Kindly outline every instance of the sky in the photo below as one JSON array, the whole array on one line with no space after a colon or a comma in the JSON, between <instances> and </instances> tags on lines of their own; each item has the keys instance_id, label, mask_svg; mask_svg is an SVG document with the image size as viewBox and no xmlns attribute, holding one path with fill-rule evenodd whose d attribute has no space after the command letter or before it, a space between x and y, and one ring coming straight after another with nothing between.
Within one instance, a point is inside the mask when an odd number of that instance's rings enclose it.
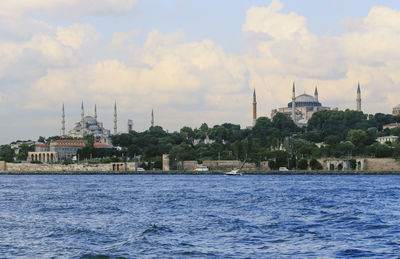
<instances>
[{"instance_id":1,"label":"sky","mask_svg":"<svg viewBox=\"0 0 400 259\"><path fill-rule=\"evenodd\" d=\"M228 122L247 126L252 124L252 88L257 90L258 116L270 116L272 109L286 106L290 100L292 82L296 83L297 94L312 93L318 87L320 102L325 106L342 109L356 109L356 84L361 83L363 112L368 113L391 113L392 107L400 103L400 1L374 0L115 0L1 0L0 5L0 144L6 144L12 141L59 135L61 130L61 106L65 105L67 132L80 120L80 103L84 102L85 114L93 114L94 105L97 104L98 118L108 130L113 128L113 105L116 100L118 109L118 131L127 132L127 119L132 119L134 131L144 131L150 126L151 110L154 109L155 124L171 132L186 126L199 127L204 122L211 126Z\"/></svg>"}]
</instances>

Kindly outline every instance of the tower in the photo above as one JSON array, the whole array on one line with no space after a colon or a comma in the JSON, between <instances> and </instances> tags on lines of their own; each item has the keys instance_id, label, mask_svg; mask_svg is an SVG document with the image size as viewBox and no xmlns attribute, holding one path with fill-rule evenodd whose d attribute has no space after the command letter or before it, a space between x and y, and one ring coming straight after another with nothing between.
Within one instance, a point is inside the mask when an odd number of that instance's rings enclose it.
<instances>
[{"instance_id":1,"label":"tower","mask_svg":"<svg viewBox=\"0 0 400 259\"><path fill-rule=\"evenodd\" d=\"M154 127L154 113L152 108L151 117L151 127Z\"/></svg>"},{"instance_id":2,"label":"tower","mask_svg":"<svg viewBox=\"0 0 400 259\"><path fill-rule=\"evenodd\" d=\"M296 96L295 95L295 84L293 81L292 96L292 119L295 123L296 122L296 118L295 111L296 110L295 105Z\"/></svg>"},{"instance_id":3,"label":"tower","mask_svg":"<svg viewBox=\"0 0 400 259\"><path fill-rule=\"evenodd\" d=\"M65 136L65 115L64 104L63 102L62 109L62 122L61 135L64 136Z\"/></svg>"},{"instance_id":4,"label":"tower","mask_svg":"<svg viewBox=\"0 0 400 259\"><path fill-rule=\"evenodd\" d=\"M117 135L117 107L116 102L115 100L114 111L114 135Z\"/></svg>"},{"instance_id":5,"label":"tower","mask_svg":"<svg viewBox=\"0 0 400 259\"><path fill-rule=\"evenodd\" d=\"M83 102L82 100L81 109L81 132L83 135L84 121L84 107Z\"/></svg>"},{"instance_id":6,"label":"tower","mask_svg":"<svg viewBox=\"0 0 400 259\"><path fill-rule=\"evenodd\" d=\"M133 121L130 119L128 119L128 133L132 131L133 127Z\"/></svg>"},{"instance_id":7,"label":"tower","mask_svg":"<svg viewBox=\"0 0 400 259\"><path fill-rule=\"evenodd\" d=\"M314 97L318 103L318 94L317 85L315 88Z\"/></svg>"},{"instance_id":8,"label":"tower","mask_svg":"<svg viewBox=\"0 0 400 259\"><path fill-rule=\"evenodd\" d=\"M357 106L357 111L361 111L361 95L360 84L358 84L357 93L357 100L356 98Z\"/></svg>"},{"instance_id":9,"label":"tower","mask_svg":"<svg viewBox=\"0 0 400 259\"><path fill-rule=\"evenodd\" d=\"M95 103L94 112L94 117L97 122L97 106Z\"/></svg>"},{"instance_id":10,"label":"tower","mask_svg":"<svg viewBox=\"0 0 400 259\"><path fill-rule=\"evenodd\" d=\"M256 92L254 88L253 97L253 126L257 125L256 124L257 116L257 107L256 96Z\"/></svg>"}]
</instances>

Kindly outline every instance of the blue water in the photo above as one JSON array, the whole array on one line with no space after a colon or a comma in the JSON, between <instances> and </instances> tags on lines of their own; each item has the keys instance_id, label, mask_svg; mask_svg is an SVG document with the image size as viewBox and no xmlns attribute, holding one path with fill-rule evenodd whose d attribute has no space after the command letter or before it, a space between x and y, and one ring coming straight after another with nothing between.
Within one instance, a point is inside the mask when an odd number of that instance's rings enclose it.
<instances>
[{"instance_id":1,"label":"blue water","mask_svg":"<svg viewBox=\"0 0 400 259\"><path fill-rule=\"evenodd\" d=\"M196 257L201 258L319 258L323 257L344 258L354 257L391 258L400 256L400 176L195 176L181 175L159 176L4 176L0 177L0 257L49 258L190 258Z\"/></svg>"}]
</instances>

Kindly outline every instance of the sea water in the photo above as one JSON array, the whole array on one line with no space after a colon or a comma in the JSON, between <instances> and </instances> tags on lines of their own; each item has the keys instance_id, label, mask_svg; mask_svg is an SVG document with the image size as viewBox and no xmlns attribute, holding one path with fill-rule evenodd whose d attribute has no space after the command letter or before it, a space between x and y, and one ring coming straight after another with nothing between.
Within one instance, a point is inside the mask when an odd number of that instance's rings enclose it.
<instances>
[{"instance_id":1,"label":"sea water","mask_svg":"<svg viewBox=\"0 0 400 259\"><path fill-rule=\"evenodd\" d=\"M353 257L392 258L400 255L400 176L233 176L193 175L108 175L9 176L1 175L0 180L0 258L197 258L319 258L323 257L334 258Z\"/></svg>"}]
</instances>

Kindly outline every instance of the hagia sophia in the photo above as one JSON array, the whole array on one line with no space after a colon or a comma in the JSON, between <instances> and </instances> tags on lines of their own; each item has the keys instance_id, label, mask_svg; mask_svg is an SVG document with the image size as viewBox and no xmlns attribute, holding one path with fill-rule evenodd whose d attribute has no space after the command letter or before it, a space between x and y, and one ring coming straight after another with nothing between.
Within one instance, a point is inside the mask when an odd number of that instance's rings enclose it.
<instances>
[{"instance_id":1,"label":"hagia sophia","mask_svg":"<svg viewBox=\"0 0 400 259\"><path fill-rule=\"evenodd\" d=\"M290 103L285 107L278 108L271 111L271 119L278 113L284 114L293 119L296 124L301 127L306 126L309 120L315 112L327 110L331 110L331 107L323 106L320 101L319 103L318 90L315 86L314 96L309 95L305 93L300 95L296 96L296 90L295 83L293 83L292 92L292 99ZM254 89L253 98L253 126L255 125L257 118L257 107L256 94ZM358 84L357 91L356 106L356 110L361 112L361 93L360 84ZM395 108L398 115L400 113L400 105L399 105L394 108L393 113L395 116ZM338 110L335 107L334 110Z\"/></svg>"}]
</instances>

